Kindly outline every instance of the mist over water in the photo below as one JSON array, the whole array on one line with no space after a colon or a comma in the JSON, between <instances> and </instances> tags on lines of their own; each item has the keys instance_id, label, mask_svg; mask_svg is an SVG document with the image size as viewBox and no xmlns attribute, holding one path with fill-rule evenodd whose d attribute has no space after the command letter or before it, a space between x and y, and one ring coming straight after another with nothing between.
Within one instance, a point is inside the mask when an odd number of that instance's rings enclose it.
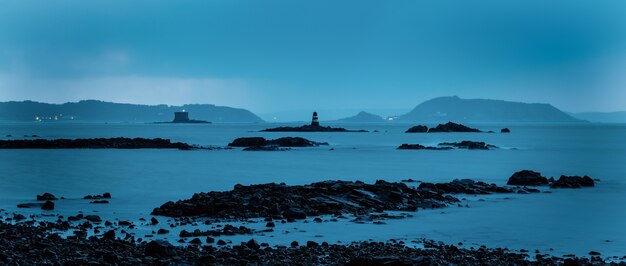
<instances>
[{"instance_id":1,"label":"mist over water","mask_svg":"<svg viewBox=\"0 0 626 266\"><path fill-rule=\"evenodd\" d=\"M256 136L271 138L286 136L299 136L315 141L329 142L329 146L302 148L279 152L244 152L239 149L190 151L151 149L129 150L104 149L52 150L0 150L0 208L16 212L16 204L34 199L35 195L49 192L68 199L57 202L55 213L66 215L94 211L105 218L130 218L147 217L151 210L170 200L186 199L198 192L230 190L236 184L253 184L279 182L295 185L327 180L359 180L371 183L378 179L397 181L409 178L430 182L447 182L457 178L466 178L504 185L511 174L524 169L539 171L545 176L586 175L600 179L595 188L575 189L541 189L554 192L523 195L489 195L479 202L475 196L467 196L470 208L453 207L429 211L418 211L413 218L387 221L385 225L359 224L344 222L296 225L307 232L294 232L286 236L259 237L261 241L278 244L287 244L294 239L336 241L405 239L409 241L421 238L497 247L536 249L547 252L554 247L554 253L585 255L592 250L601 252L603 256L621 255L626 248L626 214L620 208L626 204L626 148L626 124L468 124L485 131L509 127L513 133L445 133L411 134L403 133L411 124L355 124L335 125L351 129L368 129L370 133L279 133L257 132L274 125L267 124L156 125L152 124L46 123L5 123L0 123L0 139L11 133L13 139L26 135L37 135L45 139L112 137L159 137L198 145L223 147L237 137ZM437 151L419 150L395 150L402 143L433 145L441 142L462 140L483 141L501 148L488 151L464 150ZM98 194L112 192L111 204L93 205L79 199L88 194Z\"/></svg>"}]
</instances>

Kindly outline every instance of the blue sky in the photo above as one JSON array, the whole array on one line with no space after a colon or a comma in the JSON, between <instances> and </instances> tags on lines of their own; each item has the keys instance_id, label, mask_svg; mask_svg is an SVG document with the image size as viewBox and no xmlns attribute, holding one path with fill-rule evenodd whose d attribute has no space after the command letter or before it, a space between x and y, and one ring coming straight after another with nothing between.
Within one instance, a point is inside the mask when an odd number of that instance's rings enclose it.
<instances>
[{"instance_id":1,"label":"blue sky","mask_svg":"<svg viewBox=\"0 0 626 266\"><path fill-rule=\"evenodd\" d=\"M471 1L436 0L428 1L196 1L26 1L0 1L0 101L30 99L48 102L62 102L86 99L155 104L209 103L242 107L261 113L308 109L409 109L423 101L437 96L456 95L465 98L488 98L532 102L546 102L568 111L609 111L626 110L626 23L625 1L536 0L514 1L483 0Z\"/></svg>"}]
</instances>

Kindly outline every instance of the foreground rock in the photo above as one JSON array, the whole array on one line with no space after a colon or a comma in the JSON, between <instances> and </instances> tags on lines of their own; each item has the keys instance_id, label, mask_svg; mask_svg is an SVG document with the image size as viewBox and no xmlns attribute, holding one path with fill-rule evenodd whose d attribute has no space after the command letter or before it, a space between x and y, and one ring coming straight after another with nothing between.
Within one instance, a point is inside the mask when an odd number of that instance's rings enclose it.
<instances>
[{"instance_id":1,"label":"foreground rock","mask_svg":"<svg viewBox=\"0 0 626 266\"><path fill-rule=\"evenodd\" d=\"M197 148L188 144L179 142L174 142L174 143L167 139L155 138L156 139L138 138L126 138L120 137L118 138L103 138L81 139L59 139L49 140L45 139L23 140L0 140L0 149L82 149L86 148L93 149L143 149L147 148L170 149L176 149L187 150Z\"/></svg>"},{"instance_id":2,"label":"foreground rock","mask_svg":"<svg viewBox=\"0 0 626 266\"><path fill-rule=\"evenodd\" d=\"M435 193L427 193L409 187L403 183L392 183L379 180L374 184L367 184L362 182L334 181L320 182L302 186L288 186L283 183L279 184L274 183L248 186L236 185L233 191L221 192L197 193L190 199L174 202L168 202L153 210L152 214L175 217L190 216L201 216L219 219L241 219L271 217L281 218L289 220L303 219L308 216L349 214L360 215L388 210L405 211L414 211L420 208L435 208L444 207L453 202L458 202L456 198Z\"/></svg>"},{"instance_id":3,"label":"foreground rock","mask_svg":"<svg viewBox=\"0 0 626 266\"><path fill-rule=\"evenodd\" d=\"M578 265L602 265L606 262L599 257L587 258L561 258L538 255L531 261L526 254L517 254L501 248L491 249L484 247L469 249L432 241L424 241L424 248L412 248L399 243L367 242L356 242L346 245L310 242L300 245L296 242L292 247L270 247L264 243L258 244L254 239L231 246L216 247L210 246L199 247L195 245L183 246L174 246L164 240L155 240L148 242L116 239L114 232L107 231L102 238L94 237L77 237L65 239L46 231L46 225L35 227L22 224L15 225L0 223L0 264L19 265L195 265L553 265L557 264Z\"/></svg>"},{"instance_id":4,"label":"foreground rock","mask_svg":"<svg viewBox=\"0 0 626 266\"><path fill-rule=\"evenodd\" d=\"M323 145L328 145L328 143L311 141L307 139L299 137L284 137L272 140L268 140L262 137L245 137L243 138L237 138L232 142L227 145L230 147L259 147L266 146L289 147L311 147Z\"/></svg>"},{"instance_id":5,"label":"foreground rock","mask_svg":"<svg viewBox=\"0 0 626 266\"><path fill-rule=\"evenodd\" d=\"M550 187L553 188L574 188L587 187L591 187L595 186L595 183L593 179L588 176L569 176L561 175L559 179L551 184Z\"/></svg>"},{"instance_id":6,"label":"foreground rock","mask_svg":"<svg viewBox=\"0 0 626 266\"><path fill-rule=\"evenodd\" d=\"M508 180L507 184L510 185L533 186L548 185L548 179L541 175L541 173L530 170L523 170L513 174Z\"/></svg>"}]
</instances>

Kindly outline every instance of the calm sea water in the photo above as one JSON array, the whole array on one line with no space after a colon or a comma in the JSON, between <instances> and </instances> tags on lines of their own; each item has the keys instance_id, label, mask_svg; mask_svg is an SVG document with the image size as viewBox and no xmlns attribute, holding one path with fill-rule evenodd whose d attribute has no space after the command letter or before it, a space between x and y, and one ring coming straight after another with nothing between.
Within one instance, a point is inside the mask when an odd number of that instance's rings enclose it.
<instances>
[{"instance_id":1,"label":"calm sea water","mask_svg":"<svg viewBox=\"0 0 626 266\"><path fill-rule=\"evenodd\" d=\"M303 148L282 152L244 152L238 149L185 151L169 150L0 150L0 208L13 212L42 213L38 210L18 210L15 204L32 201L36 194L48 192L68 198L57 202L57 209L52 213L75 214L79 211L95 212L104 217L127 219L146 218L152 209L167 201L189 198L195 192L232 189L235 184L282 182L295 185L330 179L373 181L380 179L396 181L408 178L431 182L446 182L458 178L470 178L503 185L512 173L525 169L539 171L546 176L573 175L588 175L601 180L595 188L574 190L553 190L551 194L543 193L528 195L495 195L484 197L467 197L470 208L455 207L431 211L419 211L413 218L387 221L386 225L358 224L347 222L325 223L297 223L277 226L275 234L254 237L275 244L286 244L294 240L338 241L403 239L408 242L422 237L452 243L463 242L467 245L483 245L564 254L584 255L592 250L601 252L603 256L626 255L626 189L626 125L469 124L480 129L498 131L505 126L512 130L511 134L449 133L425 134L405 134L408 124L354 124L338 125L353 129L368 129L371 133L264 133L257 130L277 125L267 124L227 124L193 125L42 123L6 123L0 123L0 138L20 138L24 135L37 135L42 138L159 137L200 145L225 146L236 137L257 136L272 138L284 136L297 136L330 143L328 147ZM403 151L394 149L402 143L436 144L440 142L463 140L484 141L502 148L490 151ZM88 194L99 194L110 191L114 197L109 205L91 205L79 198ZM232 237L234 242L243 237ZM249 226L262 228L262 224Z\"/></svg>"}]
</instances>

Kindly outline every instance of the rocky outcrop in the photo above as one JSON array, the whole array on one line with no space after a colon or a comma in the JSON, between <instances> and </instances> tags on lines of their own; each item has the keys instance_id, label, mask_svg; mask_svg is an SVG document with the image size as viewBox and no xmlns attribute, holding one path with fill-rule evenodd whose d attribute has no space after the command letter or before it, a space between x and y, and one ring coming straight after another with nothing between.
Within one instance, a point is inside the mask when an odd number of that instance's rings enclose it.
<instances>
[{"instance_id":1,"label":"rocky outcrop","mask_svg":"<svg viewBox=\"0 0 626 266\"><path fill-rule=\"evenodd\" d=\"M418 144L402 144L396 149L407 150L449 150L454 149L451 147L439 147L425 146Z\"/></svg>"},{"instance_id":2,"label":"rocky outcrop","mask_svg":"<svg viewBox=\"0 0 626 266\"><path fill-rule=\"evenodd\" d=\"M431 193L423 193L407 186L403 183L392 183L379 180L374 184L367 184L362 182L334 181L320 182L302 186L290 186L274 183L248 186L236 185L232 191L222 192L196 193L191 199L174 202L168 202L155 209L151 214L175 217L190 216L201 216L222 219L243 219L265 217L275 217L290 220L328 214L351 214L360 215L372 212L389 210L406 211L413 211L419 208L434 208L443 207L452 202L459 201L454 197Z\"/></svg>"},{"instance_id":3,"label":"rocky outcrop","mask_svg":"<svg viewBox=\"0 0 626 266\"><path fill-rule=\"evenodd\" d=\"M406 131L404 132L407 133L427 133L428 131L428 127L424 125L418 125L410 128Z\"/></svg>"},{"instance_id":4,"label":"rocky outcrop","mask_svg":"<svg viewBox=\"0 0 626 266\"><path fill-rule=\"evenodd\" d=\"M436 147L429 146L425 146L418 144L404 144L400 145L397 149L410 150L444 150L461 149L480 150L484 150L497 149L497 146L487 144L483 142L465 141L459 142L447 142L441 143Z\"/></svg>"},{"instance_id":5,"label":"rocky outcrop","mask_svg":"<svg viewBox=\"0 0 626 266\"><path fill-rule=\"evenodd\" d=\"M36 198L36 200L41 201L48 201L53 200L57 200L59 199L52 194L46 192L41 195L37 195Z\"/></svg>"},{"instance_id":6,"label":"rocky outcrop","mask_svg":"<svg viewBox=\"0 0 626 266\"><path fill-rule=\"evenodd\" d=\"M554 182L549 186L552 188L572 188L591 187L595 186L595 182L594 181L591 177L587 176L569 176L561 175L559 179Z\"/></svg>"},{"instance_id":7,"label":"rocky outcrop","mask_svg":"<svg viewBox=\"0 0 626 266\"><path fill-rule=\"evenodd\" d=\"M0 140L0 149L86 149L143 149L147 148L168 149L176 149L187 150L197 148L186 143L174 142L174 143L167 139L156 138L152 139L142 138L126 138L120 137L118 138L103 138L81 139L59 139L49 140L45 139L23 140Z\"/></svg>"},{"instance_id":8,"label":"rocky outcrop","mask_svg":"<svg viewBox=\"0 0 626 266\"><path fill-rule=\"evenodd\" d=\"M468 127L461 124L457 124L452 122L449 122L445 124L439 124L435 127L428 130L429 133L440 132L482 132L480 130Z\"/></svg>"},{"instance_id":9,"label":"rocky outcrop","mask_svg":"<svg viewBox=\"0 0 626 266\"><path fill-rule=\"evenodd\" d=\"M479 182L469 179L456 179L451 182L445 183L421 183L418 188L418 190L425 191L432 191L441 194L481 194L504 193L511 193L515 191L504 187L500 187L495 184L488 184L484 182L478 181Z\"/></svg>"},{"instance_id":10,"label":"rocky outcrop","mask_svg":"<svg viewBox=\"0 0 626 266\"><path fill-rule=\"evenodd\" d=\"M248 151L271 151L286 150L279 147L313 147L323 145L328 145L328 143L311 141L307 139L299 137L284 137L276 139L270 140L260 137L246 137L244 138L237 138L232 142L227 145L230 147L247 147L243 150Z\"/></svg>"},{"instance_id":11,"label":"rocky outcrop","mask_svg":"<svg viewBox=\"0 0 626 266\"><path fill-rule=\"evenodd\" d=\"M470 141L464 140L466 141L456 142L446 142L438 144L439 146L448 147L453 147L459 149L466 149L475 150L473 149L484 150L497 149L497 146L491 145L492 144L487 144L484 142L480 142Z\"/></svg>"},{"instance_id":12,"label":"rocky outcrop","mask_svg":"<svg viewBox=\"0 0 626 266\"><path fill-rule=\"evenodd\" d=\"M529 170L523 170L513 174L508 180L507 184L509 185L532 186L548 185L548 179L540 174L542 173Z\"/></svg>"},{"instance_id":13,"label":"rocky outcrop","mask_svg":"<svg viewBox=\"0 0 626 266\"><path fill-rule=\"evenodd\" d=\"M263 132L369 132L366 130L350 130L343 128L334 128L329 126L323 127L325 126L313 125L304 125L297 127L291 127L287 126L272 128L261 130Z\"/></svg>"},{"instance_id":14,"label":"rocky outcrop","mask_svg":"<svg viewBox=\"0 0 626 266\"><path fill-rule=\"evenodd\" d=\"M101 195L88 195L83 197L83 199L109 199L111 198L111 194L108 192L106 192Z\"/></svg>"}]
</instances>

